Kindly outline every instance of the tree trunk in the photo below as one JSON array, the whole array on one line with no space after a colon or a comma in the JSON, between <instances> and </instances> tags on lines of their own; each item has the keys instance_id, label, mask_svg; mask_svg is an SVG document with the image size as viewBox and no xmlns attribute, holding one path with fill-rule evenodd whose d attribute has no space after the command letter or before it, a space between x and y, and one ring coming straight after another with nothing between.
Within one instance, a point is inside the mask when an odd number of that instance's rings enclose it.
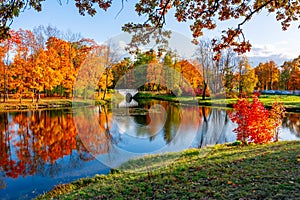
<instances>
[{"instance_id":1,"label":"tree trunk","mask_svg":"<svg viewBox=\"0 0 300 200\"><path fill-rule=\"evenodd\" d=\"M60 85L60 98L64 97L63 96L62 91L62 85Z\"/></svg>"},{"instance_id":2,"label":"tree trunk","mask_svg":"<svg viewBox=\"0 0 300 200\"><path fill-rule=\"evenodd\" d=\"M204 82L204 87L202 93L202 100L205 100L206 92L207 88L207 84L208 83Z\"/></svg>"},{"instance_id":3,"label":"tree trunk","mask_svg":"<svg viewBox=\"0 0 300 200\"><path fill-rule=\"evenodd\" d=\"M36 102L38 103L40 99L40 91L38 91Z\"/></svg>"},{"instance_id":4,"label":"tree trunk","mask_svg":"<svg viewBox=\"0 0 300 200\"><path fill-rule=\"evenodd\" d=\"M104 100L106 95L107 89L106 87L104 90L102 101L103 100Z\"/></svg>"},{"instance_id":5,"label":"tree trunk","mask_svg":"<svg viewBox=\"0 0 300 200\"><path fill-rule=\"evenodd\" d=\"M34 103L34 99L35 91L33 89L32 99L32 103Z\"/></svg>"},{"instance_id":6,"label":"tree trunk","mask_svg":"<svg viewBox=\"0 0 300 200\"><path fill-rule=\"evenodd\" d=\"M4 102L8 101L9 97L8 95L8 91L7 90L5 94L5 98Z\"/></svg>"}]
</instances>

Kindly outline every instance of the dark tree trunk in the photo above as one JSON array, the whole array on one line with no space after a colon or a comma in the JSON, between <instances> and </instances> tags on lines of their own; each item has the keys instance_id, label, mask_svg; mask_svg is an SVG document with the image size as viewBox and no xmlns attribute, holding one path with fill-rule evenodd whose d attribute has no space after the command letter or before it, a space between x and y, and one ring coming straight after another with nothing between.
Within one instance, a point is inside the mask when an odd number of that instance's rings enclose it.
<instances>
[{"instance_id":1,"label":"dark tree trunk","mask_svg":"<svg viewBox=\"0 0 300 200\"><path fill-rule=\"evenodd\" d=\"M204 87L202 93L202 100L205 100L206 92L207 88L207 84L208 83L204 82Z\"/></svg>"}]
</instances>

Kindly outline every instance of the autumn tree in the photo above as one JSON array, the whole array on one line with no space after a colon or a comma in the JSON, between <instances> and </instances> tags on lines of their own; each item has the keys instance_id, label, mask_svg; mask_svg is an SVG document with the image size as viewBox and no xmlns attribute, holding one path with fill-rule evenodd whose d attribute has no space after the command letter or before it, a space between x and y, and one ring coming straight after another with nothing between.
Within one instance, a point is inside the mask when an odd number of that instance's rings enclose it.
<instances>
[{"instance_id":1,"label":"autumn tree","mask_svg":"<svg viewBox=\"0 0 300 200\"><path fill-rule=\"evenodd\" d=\"M272 108L269 112L260 101L257 96L254 96L253 100L251 103L248 98L244 98L238 99L237 103L234 106L234 111L230 115L231 120L237 123L238 127L233 130L237 133L237 139L245 143L249 142L260 143L266 143L272 141L278 141L278 127L281 125L284 114L284 109L282 104L275 102L272 107Z\"/></svg>"},{"instance_id":2,"label":"autumn tree","mask_svg":"<svg viewBox=\"0 0 300 200\"><path fill-rule=\"evenodd\" d=\"M102 50L101 51L101 56L100 56L102 61L101 62L104 68L104 72L103 72L102 76L99 81L99 89L103 89L104 92L103 93L102 99L105 99L108 87L112 86L113 84L113 79L112 68L115 63L117 63L119 56L116 49L113 46L109 41L109 43L108 45L104 45Z\"/></svg>"},{"instance_id":3,"label":"autumn tree","mask_svg":"<svg viewBox=\"0 0 300 200\"><path fill-rule=\"evenodd\" d=\"M238 67L238 71L236 75L237 80L238 82L238 86L239 94L241 95L244 93L251 93L253 92L257 82L257 77L255 73L254 69L252 69L246 57L243 57L239 63Z\"/></svg>"},{"instance_id":4,"label":"autumn tree","mask_svg":"<svg viewBox=\"0 0 300 200\"><path fill-rule=\"evenodd\" d=\"M104 101L108 88L113 85L113 76L111 68L105 68L103 73L99 80L98 84L99 86L99 91L102 90L104 91L102 98ZM100 97L100 94L99 95Z\"/></svg>"},{"instance_id":5,"label":"autumn tree","mask_svg":"<svg viewBox=\"0 0 300 200\"><path fill-rule=\"evenodd\" d=\"M280 74L279 83L282 88L286 90L299 90L300 88L300 56L291 61L287 61L281 66L281 70Z\"/></svg>"},{"instance_id":6,"label":"autumn tree","mask_svg":"<svg viewBox=\"0 0 300 200\"><path fill-rule=\"evenodd\" d=\"M182 92L189 94L191 94L195 92L196 94L200 92L198 90L201 88L203 88L203 79L202 75L195 65L191 64L190 62L186 60L183 60L176 63L176 66L179 66L180 71L182 75L185 79L190 84L190 88L182 88L185 90ZM181 83L180 83L180 85L185 85ZM194 91L189 91L191 89Z\"/></svg>"},{"instance_id":7,"label":"autumn tree","mask_svg":"<svg viewBox=\"0 0 300 200\"><path fill-rule=\"evenodd\" d=\"M127 57L112 66L113 80L113 85L116 85L117 82L122 80L123 81L123 79L121 79L128 71L132 66L133 63L131 62L130 58ZM123 85L126 83L120 83ZM127 82L127 80L124 80L125 81Z\"/></svg>"},{"instance_id":8,"label":"autumn tree","mask_svg":"<svg viewBox=\"0 0 300 200\"><path fill-rule=\"evenodd\" d=\"M258 79L258 81L257 88L263 90L269 90L278 89L279 70L274 61L270 61L265 63L260 63L255 69L255 74L257 75Z\"/></svg>"},{"instance_id":9,"label":"autumn tree","mask_svg":"<svg viewBox=\"0 0 300 200\"><path fill-rule=\"evenodd\" d=\"M234 19L233 23L236 23L236 25L224 30L221 36L221 40L213 40L213 50L217 52L216 59L220 58L222 49L232 46L234 51L244 53L250 50L251 46L250 42L246 40L243 30L243 25L250 21L254 15L266 11L269 13L274 13L277 21L280 22L283 30L287 30L293 21L297 21L300 16L300 2L296 0L288 1L277 1L273 0L263 1L258 0L250 1L227 1L203 1L195 0L191 1L175 0L148 0L150 1L139 0L135 5L135 10L139 16L143 16L146 18L145 22L138 23L130 22L123 26L123 31L133 33L137 41L147 42L152 34L156 34L162 36L164 32L163 28L166 23L166 19L171 13L178 22L186 23L189 20L191 24L190 29L195 40L203 35L205 30L210 30L214 29L220 24L226 24L227 21ZM9 35L9 27L14 18L18 17L20 13L30 7L38 12L42 10L42 2L46 0L24 0L20 1L5 1L1 3L0 11L1 15L0 26L0 38L7 38ZM93 16L97 13L97 7L105 11L112 5L113 0L74 0L75 4L80 14L83 15L87 14ZM158 42L164 42L164 38L160 38Z\"/></svg>"},{"instance_id":10,"label":"autumn tree","mask_svg":"<svg viewBox=\"0 0 300 200\"><path fill-rule=\"evenodd\" d=\"M19 35L16 31L10 31L10 38L9 38L5 40L0 40L0 60L1 58L0 65L1 68L0 73L0 84L3 95L3 100L5 103L8 99L8 92L12 87L11 83L12 75L11 68L10 70L11 64L11 59L13 59L13 54L17 53L16 52L17 46L18 45L20 44L20 40Z\"/></svg>"},{"instance_id":11,"label":"autumn tree","mask_svg":"<svg viewBox=\"0 0 300 200\"><path fill-rule=\"evenodd\" d=\"M48 49L53 48L55 54L59 56L59 67L58 72L62 75L62 79L60 81L60 94L62 98L63 93L65 93L66 97L70 96L71 93L73 89L73 86L78 70L74 64L73 60L75 59L76 55L76 50L73 48L71 43L58 38L52 37L50 37L47 42L47 47Z\"/></svg>"},{"instance_id":12,"label":"autumn tree","mask_svg":"<svg viewBox=\"0 0 300 200\"><path fill-rule=\"evenodd\" d=\"M147 64L146 75L146 80L148 81L147 85L150 90L153 91L158 91L165 85L164 82L165 81L163 65L159 62L158 57L158 56L154 50L152 53L153 59Z\"/></svg>"}]
</instances>

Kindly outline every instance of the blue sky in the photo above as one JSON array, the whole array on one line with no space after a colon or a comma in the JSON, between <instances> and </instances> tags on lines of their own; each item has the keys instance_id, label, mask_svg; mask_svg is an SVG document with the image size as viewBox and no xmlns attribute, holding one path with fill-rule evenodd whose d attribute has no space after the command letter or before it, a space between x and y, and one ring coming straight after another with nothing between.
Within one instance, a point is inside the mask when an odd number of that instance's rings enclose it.
<instances>
[{"instance_id":1,"label":"blue sky","mask_svg":"<svg viewBox=\"0 0 300 200\"><path fill-rule=\"evenodd\" d=\"M134 10L134 3L129 1L124 1L124 8L117 17L117 13L121 10L121 1L115 1L110 9L106 12L99 10L97 14L93 17L88 15L84 16L79 15L78 11L73 1L66 1L62 0L62 5L59 5L58 1L48 1L42 4L43 7L42 12L38 13L32 10L27 10L14 20L12 27L14 29L22 28L31 30L38 25L52 25L63 31L70 31L74 33L81 33L82 36L94 39L99 42L105 41L122 33L121 28L123 24L132 21L143 21L145 18L138 17ZM300 31L297 24L293 24L288 31L282 31L280 23L276 21L273 14L264 13L254 16L252 21L244 26L245 34L246 38L250 40L253 46L252 51L247 54L254 66L259 62L263 62L274 59L279 66L283 61L300 56ZM188 23L179 23L173 19L172 15L168 15L166 28L182 34L188 38L192 38ZM205 37L209 38L220 35L221 31L225 28L233 26L231 22L226 23L218 26L217 29L211 32L205 32Z\"/></svg>"}]
</instances>

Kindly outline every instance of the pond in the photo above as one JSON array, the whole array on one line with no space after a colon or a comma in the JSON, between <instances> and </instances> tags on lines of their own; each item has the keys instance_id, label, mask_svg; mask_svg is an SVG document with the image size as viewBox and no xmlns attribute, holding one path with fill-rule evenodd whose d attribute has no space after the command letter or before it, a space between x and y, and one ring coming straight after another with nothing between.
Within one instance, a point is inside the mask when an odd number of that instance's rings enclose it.
<instances>
[{"instance_id":1,"label":"pond","mask_svg":"<svg viewBox=\"0 0 300 200\"><path fill-rule=\"evenodd\" d=\"M127 107L123 105L118 105L109 107L93 106L69 109L28 111L20 112L0 112L0 129L1 133L0 140L0 165L1 169L0 186L0 199L26 199L34 197L53 188L57 184L70 182L77 179L98 174L107 174L112 167L117 167L129 159L147 154L179 151L191 147L199 147L236 141L236 134L232 132L235 126L228 117L228 112L224 109L182 105L165 101L152 100L136 102L133 107ZM300 139L300 113L288 113L281 128L280 140L291 140Z\"/></svg>"}]
</instances>

